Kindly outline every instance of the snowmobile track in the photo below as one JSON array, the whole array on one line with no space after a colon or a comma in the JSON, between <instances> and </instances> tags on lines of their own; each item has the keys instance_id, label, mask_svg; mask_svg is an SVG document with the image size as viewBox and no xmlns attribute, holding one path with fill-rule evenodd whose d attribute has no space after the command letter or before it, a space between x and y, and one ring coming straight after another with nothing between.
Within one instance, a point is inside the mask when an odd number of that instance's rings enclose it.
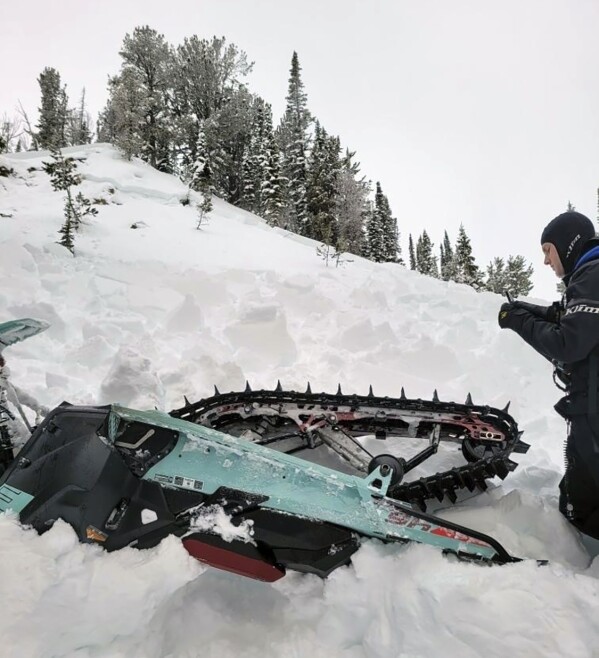
<instances>
[{"instance_id":1,"label":"snowmobile track","mask_svg":"<svg viewBox=\"0 0 599 658\"><path fill-rule=\"evenodd\" d=\"M252 390L248 383L244 391L220 393L216 387L214 396L190 404L186 397L184 407L170 412L172 416L244 438L262 445L277 446L285 452L294 453L326 444L359 472L369 472L381 463L381 458L370 454L356 439L361 436L372 435L387 441L390 437L428 440L428 444L420 453L408 460L389 456L385 458L395 471L395 484L390 487L387 496L415 505L425 511L427 501L448 499L455 503L459 489L484 491L487 487L486 480L496 477L504 478L518 466L510 457L511 453L525 453L530 446L519 439L522 434L515 421L507 412L509 402L504 410L473 404L470 393L464 404L440 401L435 390L432 400L408 399L403 390L399 398L374 396L371 386L368 396L342 394L340 385L336 394L312 393L309 383L306 392L284 391L279 381L275 390ZM402 483L403 475L436 453L440 441L453 443L461 447L466 464L430 476Z\"/></svg>"}]
</instances>

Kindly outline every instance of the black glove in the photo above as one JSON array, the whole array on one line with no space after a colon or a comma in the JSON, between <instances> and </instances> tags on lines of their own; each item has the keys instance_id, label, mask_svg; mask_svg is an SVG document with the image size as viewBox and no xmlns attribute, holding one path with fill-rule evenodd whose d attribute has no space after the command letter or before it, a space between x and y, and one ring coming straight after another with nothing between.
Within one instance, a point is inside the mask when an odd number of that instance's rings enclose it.
<instances>
[{"instance_id":1,"label":"black glove","mask_svg":"<svg viewBox=\"0 0 599 658\"><path fill-rule=\"evenodd\" d=\"M562 309L561 303L558 301L554 302L551 306L547 307L533 304L517 300L517 301L512 302L514 308L522 309L543 320L557 324L559 323L561 317Z\"/></svg>"},{"instance_id":2,"label":"black glove","mask_svg":"<svg viewBox=\"0 0 599 658\"><path fill-rule=\"evenodd\" d=\"M509 326L511 318L510 316L514 313L513 312L517 307L515 302L506 302L501 305L498 317L498 323L501 328L505 328Z\"/></svg>"}]
</instances>

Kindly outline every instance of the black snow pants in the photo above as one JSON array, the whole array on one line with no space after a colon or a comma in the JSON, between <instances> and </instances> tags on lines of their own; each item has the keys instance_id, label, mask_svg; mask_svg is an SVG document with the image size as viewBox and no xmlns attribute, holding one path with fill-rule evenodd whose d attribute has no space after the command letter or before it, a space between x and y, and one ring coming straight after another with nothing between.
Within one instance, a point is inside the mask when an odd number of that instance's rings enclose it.
<instances>
[{"instance_id":1,"label":"black snow pants","mask_svg":"<svg viewBox=\"0 0 599 658\"><path fill-rule=\"evenodd\" d=\"M599 540L599 418L592 419L586 415L577 415L570 418L570 429L566 445L566 472L559 486L560 490L559 508L561 513L578 529L584 534Z\"/></svg>"}]
</instances>

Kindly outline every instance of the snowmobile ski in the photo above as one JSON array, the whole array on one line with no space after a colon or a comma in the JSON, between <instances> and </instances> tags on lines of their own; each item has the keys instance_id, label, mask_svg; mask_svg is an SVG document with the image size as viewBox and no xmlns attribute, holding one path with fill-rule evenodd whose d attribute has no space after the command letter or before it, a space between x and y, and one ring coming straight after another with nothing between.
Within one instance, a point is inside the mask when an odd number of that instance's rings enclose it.
<instances>
[{"instance_id":1,"label":"snowmobile ski","mask_svg":"<svg viewBox=\"0 0 599 658\"><path fill-rule=\"evenodd\" d=\"M26 318L0 323L0 475L13 458L14 435L13 426L15 418L9 407L9 395L12 403L21 417L26 428L31 432L32 428L23 409L16 392L8 380L8 369L5 364L2 352L7 347L46 330L50 325L44 321Z\"/></svg>"},{"instance_id":2,"label":"snowmobile ski","mask_svg":"<svg viewBox=\"0 0 599 658\"><path fill-rule=\"evenodd\" d=\"M4 348L35 335L44 331L50 326L47 322L39 320L24 318L26 319L12 320L0 324L0 354Z\"/></svg>"}]
</instances>

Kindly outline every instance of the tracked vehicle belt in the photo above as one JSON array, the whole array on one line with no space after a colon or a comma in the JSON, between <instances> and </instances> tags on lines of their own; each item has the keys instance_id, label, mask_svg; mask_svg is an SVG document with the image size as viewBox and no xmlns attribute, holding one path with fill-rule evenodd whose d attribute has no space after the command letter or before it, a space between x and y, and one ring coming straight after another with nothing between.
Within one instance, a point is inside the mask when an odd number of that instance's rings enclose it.
<instances>
[{"instance_id":1,"label":"tracked vehicle belt","mask_svg":"<svg viewBox=\"0 0 599 658\"><path fill-rule=\"evenodd\" d=\"M291 453L325 444L357 470L367 473L372 462L381 458L371 454L357 441L357 437L371 435L381 439L392 437L429 440L428 446L409 460L399 458L401 475L386 495L425 508L427 500L447 498L455 503L459 489L483 490L487 488L486 480L497 476L503 479L518 465L509 458L511 453L525 453L529 446L520 440L522 434L513 418L507 412L509 405L503 410L474 404L469 394L464 404L440 401L435 391L432 400L408 399L403 392L399 398L373 396L372 388L367 396L342 394L340 386L336 394L312 393L309 384L306 392L284 391L279 383L275 390L253 390L247 385L244 391L221 394L216 388L213 396L184 406L171 412L173 416ZM466 464L418 480L401 482L403 475L436 453L440 441L461 445Z\"/></svg>"}]
</instances>

